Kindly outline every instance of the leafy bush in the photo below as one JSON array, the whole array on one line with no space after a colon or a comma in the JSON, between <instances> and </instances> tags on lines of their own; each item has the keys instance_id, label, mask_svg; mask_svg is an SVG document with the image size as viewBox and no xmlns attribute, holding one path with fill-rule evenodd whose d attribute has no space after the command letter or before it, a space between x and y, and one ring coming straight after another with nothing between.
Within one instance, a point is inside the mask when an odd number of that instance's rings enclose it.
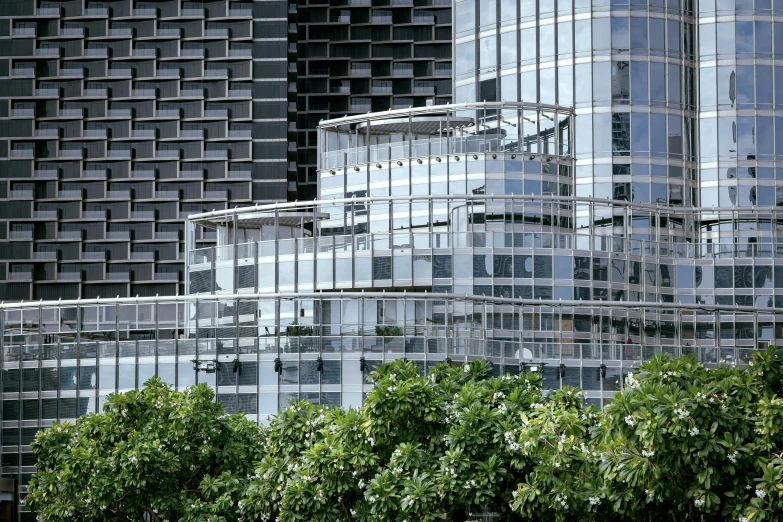
<instances>
[{"instance_id":1,"label":"leafy bush","mask_svg":"<svg viewBox=\"0 0 783 522\"><path fill-rule=\"evenodd\" d=\"M383 365L369 376L375 385L362 408L342 410L299 401L274 417L267 428L259 429L238 416L226 417L203 384L179 395L155 380L145 390L112 396L104 413L42 431L32 446L40 458L39 472L30 482L29 507L41 511L41 520L131 520L329 522L467 521L470 512L493 510L503 521L586 522L691 522L732 520L742 522L783 520L783 364L780 350L774 347L754 355L751 366L709 369L692 357L676 359L660 354L628 377L625 387L603 411L584 405L582 392L568 387L547 394L538 373L493 377L490 365L478 361L458 367L439 364L423 377L415 364L402 359Z\"/></svg>"}]
</instances>

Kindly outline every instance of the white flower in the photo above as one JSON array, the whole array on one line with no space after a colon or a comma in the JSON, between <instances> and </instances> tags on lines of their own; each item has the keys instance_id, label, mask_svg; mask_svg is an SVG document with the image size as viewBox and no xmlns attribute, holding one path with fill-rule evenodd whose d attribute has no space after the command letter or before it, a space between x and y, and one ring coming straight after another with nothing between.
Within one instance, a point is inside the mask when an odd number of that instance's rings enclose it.
<instances>
[{"instance_id":1,"label":"white flower","mask_svg":"<svg viewBox=\"0 0 783 522\"><path fill-rule=\"evenodd\" d=\"M705 501L702 499L695 499L694 501L694 505L698 508L700 508L704 505Z\"/></svg>"},{"instance_id":2,"label":"white flower","mask_svg":"<svg viewBox=\"0 0 783 522\"><path fill-rule=\"evenodd\" d=\"M632 415L627 415L624 420L626 424L632 427L635 426L636 422L633 417Z\"/></svg>"},{"instance_id":3,"label":"white flower","mask_svg":"<svg viewBox=\"0 0 783 522\"><path fill-rule=\"evenodd\" d=\"M748 522L748 518L743 516L739 518L739 522Z\"/></svg>"},{"instance_id":4,"label":"white flower","mask_svg":"<svg viewBox=\"0 0 783 522\"><path fill-rule=\"evenodd\" d=\"M699 433L699 429L695 427L688 429L689 436L697 436Z\"/></svg>"},{"instance_id":5,"label":"white flower","mask_svg":"<svg viewBox=\"0 0 783 522\"><path fill-rule=\"evenodd\" d=\"M737 463L738 451L735 450L735 451L728 455L727 458L733 463Z\"/></svg>"},{"instance_id":6,"label":"white flower","mask_svg":"<svg viewBox=\"0 0 783 522\"><path fill-rule=\"evenodd\" d=\"M763 499L765 498L767 494L764 490L759 489L755 489L755 494L758 498Z\"/></svg>"},{"instance_id":7,"label":"white flower","mask_svg":"<svg viewBox=\"0 0 783 522\"><path fill-rule=\"evenodd\" d=\"M600 505L601 503L601 499L597 497L589 497L589 503L592 505Z\"/></svg>"},{"instance_id":8,"label":"white flower","mask_svg":"<svg viewBox=\"0 0 783 522\"><path fill-rule=\"evenodd\" d=\"M642 450L642 456L646 458L652 457L655 455L655 451L653 450L648 450L650 451L644 450Z\"/></svg>"}]
</instances>

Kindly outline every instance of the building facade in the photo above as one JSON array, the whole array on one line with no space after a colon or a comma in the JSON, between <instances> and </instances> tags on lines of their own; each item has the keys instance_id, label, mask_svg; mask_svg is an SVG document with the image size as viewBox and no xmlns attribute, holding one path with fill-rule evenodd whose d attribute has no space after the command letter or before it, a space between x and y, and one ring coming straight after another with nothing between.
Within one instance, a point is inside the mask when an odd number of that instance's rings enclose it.
<instances>
[{"instance_id":1,"label":"building facade","mask_svg":"<svg viewBox=\"0 0 783 522\"><path fill-rule=\"evenodd\" d=\"M436 363L490 359L496 372L540 371L546 388L583 387L588 401L601 405L623 386L624 375L656 353L692 354L708 364L742 364L754 350L783 341L783 274L777 157L783 153L775 111L780 96L775 58L782 30L769 3L690 3L554 2L460 0L453 4L454 104L393 108L396 92L392 65L392 90L359 114L319 122L314 159L308 132L300 172L298 151L287 136L286 193L293 193L291 176L316 186L316 200L193 211L182 231L183 294L0 304L1 474L19 481L21 496L35 463L28 446L38 429L98 410L109 393L134 389L156 374L179 389L197 382L209 382L226 408L262 422L294 398L341 406L359 405L369 386L367 374L384 361L405 357L426 369ZM370 20L387 6L347 5L287 10L314 40L322 16L334 17L334 35L345 35L341 23ZM374 76L354 85L352 60L336 60L323 85L343 89L330 107L351 102L386 66L360 56ZM295 50L297 81L327 65L288 44L288 61ZM261 145L285 141L258 137L253 125L252 169L264 159ZM309 80L298 101L322 103ZM281 32L252 41L281 50ZM405 27L409 17L402 11L391 18Z\"/></svg>"},{"instance_id":2,"label":"building facade","mask_svg":"<svg viewBox=\"0 0 783 522\"><path fill-rule=\"evenodd\" d=\"M0 141L0 246L0 295L6 300L183 294L184 218L191 212L287 199L289 184L288 120L295 121L295 93L289 103L288 2L218 1L194 2L175 0L148 2L133 0L102 2L26 0L0 3L0 77L0 110L2 134Z\"/></svg>"},{"instance_id":3,"label":"building facade","mask_svg":"<svg viewBox=\"0 0 783 522\"><path fill-rule=\"evenodd\" d=\"M0 77L5 77L0 94L0 214L7 225L0 232L0 295L7 300L184 294L184 217L193 212L277 201L311 199L316 196L316 128L319 120L360 112L451 101L451 3L402 1L350 2L348 6L271 0L156 1L122 0L107 2L11 0L0 3ZM214 243L214 237L200 237L204 245Z\"/></svg>"},{"instance_id":4,"label":"building facade","mask_svg":"<svg viewBox=\"0 0 783 522\"><path fill-rule=\"evenodd\" d=\"M315 200L317 188L317 127L320 121L355 114L452 102L452 74L451 65L452 21L451 0L351 0L335 2L300 2L298 12L297 73L298 77L297 102L297 190L299 200Z\"/></svg>"},{"instance_id":5,"label":"building facade","mask_svg":"<svg viewBox=\"0 0 783 522\"><path fill-rule=\"evenodd\" d=\"M783 337L783 315L775 304L776 252L750 242L719 250L709 243L634 238L614 222L644 217L656 225L656 238L675 214L691 227L707 209L682 209L615 200L557 195L573 180L575 119L572 108L514 102L485 102L398 110L326 121L319 127L319 199L313 202L276 203L190 215L185 231L187 295L0 304L1 391L0 459L3 477L20 481L20 498L35 467L29 445L38 429L99 410L109 394L137 388L155 374L178 389L203 381L214 387L224 407L262 423L293 399L339 406L359 406L370 386L367 374L385 361L406 357L424 370L440 362L459 364L477 359L491 360L495 373L542 372L547 389L570 385L584 388L588 402L601 405L623 386L625 374L657 353L693 354L709 364L739 364L761 345ZM750 305L715 303L725 296L751 295ZM734 209L708 209L724 219L738 219ZM198 241L208 229L218 244L206 247ZM550 187L547 194L535 194L535 183ZM774 220L774 207L762 215Z\"/></svg>"}]
</instances>

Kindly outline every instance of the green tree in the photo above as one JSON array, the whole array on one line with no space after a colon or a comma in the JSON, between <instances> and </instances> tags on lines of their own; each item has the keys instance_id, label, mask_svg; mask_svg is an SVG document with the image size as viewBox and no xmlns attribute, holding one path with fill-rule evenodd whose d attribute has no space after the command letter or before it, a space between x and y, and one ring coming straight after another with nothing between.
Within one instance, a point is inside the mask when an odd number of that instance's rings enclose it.
<instances>
[{"instance_id":1,"label":"green tree","mask_svg":"<svg viewBox=\"0 0 783 522\"><path fill-rule=\"evenodd\" d=\"M65 423L41 431L31 446L38 457L38 471L31 479L26 503L30 509L39 512L39 520L63 522L74 521L194 521L228 522L238 519L237 504L252 472L252 463L262 458L264 437L257 426L242 415L227 416L220 404L214 402L214 393L206 384L190 387L183 392L176 392L156 377L146 383L143 389L110 396L102 414L90 414L78 419L75 424Z\"/></svg>"}]
</instances>

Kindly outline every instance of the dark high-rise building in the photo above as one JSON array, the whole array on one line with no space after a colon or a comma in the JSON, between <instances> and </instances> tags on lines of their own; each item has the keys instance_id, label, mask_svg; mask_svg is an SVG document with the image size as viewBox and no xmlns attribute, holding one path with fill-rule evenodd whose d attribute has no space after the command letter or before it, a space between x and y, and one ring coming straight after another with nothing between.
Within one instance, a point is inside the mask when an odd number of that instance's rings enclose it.
<instances>
[{"instance_id":1,"label":"dark high-rise building","mask_svg":"<svg viewBox=\"0 0 783 522\"><path fill-rule=\"evenodd\" d=\"M298 15L297 98L297 184L299 201L316 198L316 158L317 126L319 121L354 114L450 103L452 95L451 52L451 0L335 0L300 2Z\"/></svg>"},{"instance_id":2,"label":"dark high-rise building","mask_svg":"<svg viewBox=\"0 0 783 522\"><path fill-rule=\"evenodd\" d=\"M6 77L0 84L0 219L0 295L3 300L181 294L183 258L183 222L188 213L287 199L289 158L288 123L295 98L289 99L288 3L275 1L122 1L100 2L27 0L0 3L0 76Z\"/></svg>"},{"instance_id":3,"label":"dark high-rise building","mask_svg":"<svg viewBox=\"0 0 783 522\"><path fill-rule=\"evenodd\" d=\"M7 226L0 227L0 296L6 300L117 296L171 295L182 292L183 220L189 213L244 205L315 197L315 128L321 119L352 113L446 102L451 99L451 4L442 0L377 2L353 1L346 5L253 1L120 0L107 2L20 0L0 2L0 77L7 77L0 88L0 216ZM198 238L205 246L215 239L207 235Z\"/></svg>"}]
</instances>

